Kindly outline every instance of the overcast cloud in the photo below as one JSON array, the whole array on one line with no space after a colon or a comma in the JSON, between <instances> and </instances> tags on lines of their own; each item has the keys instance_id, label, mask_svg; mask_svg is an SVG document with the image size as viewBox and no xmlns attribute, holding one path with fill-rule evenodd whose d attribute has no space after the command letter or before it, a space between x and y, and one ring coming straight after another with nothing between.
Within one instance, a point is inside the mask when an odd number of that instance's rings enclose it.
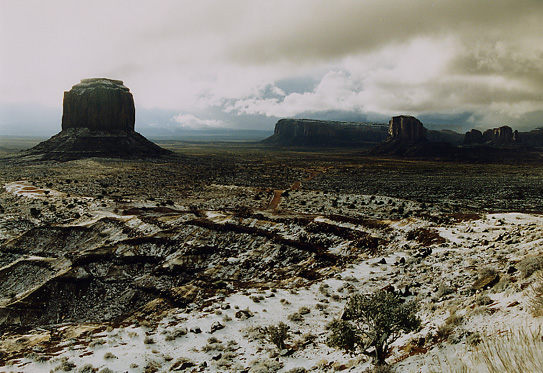
<instances>
[{"instance_id":1,"label":"overcast cloud","mask_svg":"<svg viewBox=\"0 0 543 373\"><path fill-rule=\"evenodd\" d=\"M52 133L59 131L62 93L83 78L102 76L123 80L134 94L137 111L146 112L138 117L137 128L202 128L219 127L271 129L278 118L306 116L325 119L382 118L403 113L416 115L460 128L474 127L485 128L505 124L521 129L543 126L543 1L489 0L348 1L344 0L230 1L18 1L1 0L0 5L0 132L31 132L32 128L47 129Z\"/></svg>"}]
</instances>

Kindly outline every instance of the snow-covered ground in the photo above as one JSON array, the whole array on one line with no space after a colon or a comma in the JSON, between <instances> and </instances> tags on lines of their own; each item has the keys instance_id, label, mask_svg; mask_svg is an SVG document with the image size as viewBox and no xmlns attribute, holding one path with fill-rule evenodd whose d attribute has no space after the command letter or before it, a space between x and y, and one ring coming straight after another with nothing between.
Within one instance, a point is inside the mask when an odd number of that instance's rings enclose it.
<instances>
[{"instance_id":1,"label":"snow-covered ground","mask_svg":"<svg viewBox=\"0 0 543 373\"><path fill-rule=\"evenodd\" d=\"M477 333L483 337L492 337L520 329L534 329L543 324L541 318L534 318L530 312L529 296L534 277L522 277L517 264L526 257L542 254L543 243L543 215L505 213L482 215L478 218L443 224L421 217L412 217L380 223L388 225L385 244L378 255L373 257L363 252L345 266L322 269L323 278L312 283L296 277L278 289L265 286L216 295L206 301L204 308L190 303L188 307L155 312L153 301L134 316L121 323L58 325L54 331L37 328L26 334L6 333L0 341L0 360L5 350L13 357L0 370L10 372L48 372L52 370L142 372L178 370L219 372L230 371L272 372L279 371L332 371L337 370L361 372L373 365L362 355L352 355L327 346L327 324L341 315L345 303L351 293L366 293L392 286L397 290L410 289L406 299L418 302L422 329L403 336L394 343L391 355L387 360L397 372L421 372L440 371L440 362L456 354L468 354L474 347L467 340ZM286 238L298 238L300 229L281 222L237 217L224 210L205 210L205 217L216 224L238 222L248 226L280 232ZM146 235L157 233L156 227L133 215L121 215L106 209L95 209L69 224L88 226L105 217L116 219ZM282 322L290 326L286 349L279 351L268 339L264 328ZM31 198L37 195L52 199L62 196L51 189L48 193L36 192L29 183L19 182L4 186L8 192ZM366 232L360 224L333 220L328 216L315 214L313 221ZM409 233L423 228L440 236L430 244L422 244L409 237ZM481 289L473 288L482 273L498 273L499 281ZM349 241L342 241L327 250L339 255L349 250ZM345 199L369 201L369 196L348 195ZM291 207L299 201L293 196L283 203ZM444 338L439 337L444 325L451 328ZM386 196L370 200L385 203ZM408 202L412 209L416 204Z\"/></svg>"}]
</instances>

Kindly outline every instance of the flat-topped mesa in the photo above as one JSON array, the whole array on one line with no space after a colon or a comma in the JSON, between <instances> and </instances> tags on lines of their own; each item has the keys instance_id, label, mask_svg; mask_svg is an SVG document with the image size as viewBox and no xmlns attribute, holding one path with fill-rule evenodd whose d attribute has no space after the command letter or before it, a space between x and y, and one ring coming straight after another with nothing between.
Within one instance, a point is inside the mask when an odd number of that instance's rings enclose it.
<instances>
[{"instance_id":1,"label":"flat-topped mesa","mask_svg":"<svg viewBox=\"0 0 543 373\"><path fill-rule=\"evenodd\" d=\"M389 141L399 141L406 144L412 144L426 140L426 130L421 122L416 118L412 116L401 115L393 117L389 122Z\"/></svg>"},{"instance_id":2,"label":"flat-topped mesa","mask_svg":"<svg viewBox=\"0 0 543 373\"><path fill-rule=\"evenodd\" d=\"M156 145L135 131L135 109L133 97L128 88L124 86L122 81L104 78L83 79L64 94L62 125L62 131L45 141L26 151L21 153L22 157L45 160L49 159L61 161L91 157L122 158L148 158L171 154L171 152Z\"/></svg>"},{"instance_id":3,"label":"flat-topped mesa","mask_svg":"<svg viewBox=\"0 0 543 373\"><path fill-rule=\"evenodd\" d=\"M382 141L386 138L386 128L384 125L362 122L348 122L324 120L302 119L281 119L275 124L274 134L262 142L269 144L283 146L293 146L297 147L301 146L318 147L365 147L372 146Z\"/></svg>"},{"instance_id":4,"label":"flat-topped mesa","mask_svg":"<svg viewBox=\"0 0 543 373\"><path fill-rule=\"evenodd\" d=\"M73 128L86 128L92 131L117 132L122 131L133 132L135 123L135 109L133 97L128 88L124 86L122 81L104 78L92 78L90 79L83 79L80 83L73 86L70 91L64 92L62 124L62 130Z\"/></svg>"}]
</instances>

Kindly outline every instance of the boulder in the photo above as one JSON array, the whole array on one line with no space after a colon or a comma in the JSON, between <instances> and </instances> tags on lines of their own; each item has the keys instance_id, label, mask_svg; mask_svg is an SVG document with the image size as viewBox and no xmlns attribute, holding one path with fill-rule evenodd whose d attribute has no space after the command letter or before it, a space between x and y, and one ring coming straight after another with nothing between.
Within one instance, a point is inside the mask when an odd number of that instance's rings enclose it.
<instances>
[{"instance_id":1,"label":"boulder","mask_svg":"<svg viewBox=\"0 0 543 373\"><path fill-rule=\"evenodd\" d=\"M472 289L476 291L479 290L484 290L492 287L496 284L498 283L500 278L499 273L495 272L497 273L492 272L494 273L489 273L482 276L475 281L472 286Z\"/></svg>"}]
</instances>

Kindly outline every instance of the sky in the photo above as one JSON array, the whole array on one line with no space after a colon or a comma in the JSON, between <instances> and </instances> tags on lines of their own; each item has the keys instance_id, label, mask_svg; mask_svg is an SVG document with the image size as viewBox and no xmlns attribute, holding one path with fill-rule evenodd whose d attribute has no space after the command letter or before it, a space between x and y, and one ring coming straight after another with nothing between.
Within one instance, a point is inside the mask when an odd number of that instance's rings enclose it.
<instances>
[{"instance_id":1,"label":"sky","mask_svg":"<svg viewBox=\"0 0 543 373\"><path fill-rule=\"evenodd\" d=\"M285 117L361 121L387 122L390 116L404 114L414 115L430 126L464 131L469 128L485 129L507 124L521 131L543 126L543 0L285 0L147 1L137 0L49 1L0 0L0 135L52 135L60 130L63 93L84 78L101 77L123 80L134 96L136 107L136 129L145 134L176 134L183 130L221 128L272 130L276 121Z\"/></svg>"}]
</instances>

